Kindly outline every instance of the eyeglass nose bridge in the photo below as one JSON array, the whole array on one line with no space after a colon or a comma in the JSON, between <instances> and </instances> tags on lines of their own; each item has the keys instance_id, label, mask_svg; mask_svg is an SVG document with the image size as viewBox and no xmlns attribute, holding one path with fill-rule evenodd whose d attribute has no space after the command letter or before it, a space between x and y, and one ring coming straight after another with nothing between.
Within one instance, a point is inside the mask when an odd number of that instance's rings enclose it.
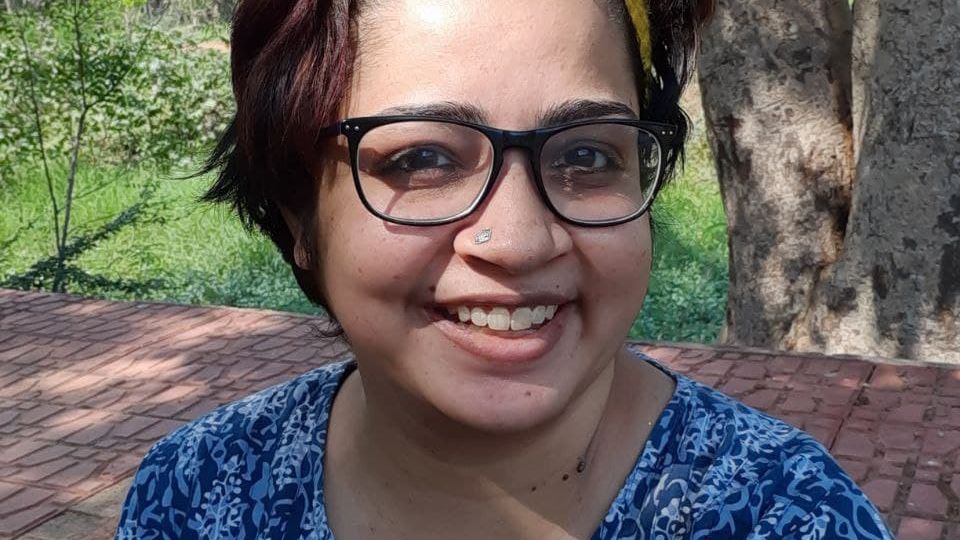
<instances>
[{"instance_id":1,"label":"eyeglass nose bridge","mask_svg":"<svg viewBox=\"0 0 960 540\"><path fill-rule=\"evenodd\" d=\"M524 150L530 166L532 175L529 179L533 184L541 202L549 211L564 221L569 221L554 205L549 196L542 181L539 162L543 144L550 134L542 130L516 131L491 129L487 132L495 148L494 152L495 158L488 182L472 208L468 213L471 213L484 203L494 189L502 170L503 161L506 150L515 148Z\"/></svg>"},{"instance_id":2,"label":"eyeglass nose bridge","mask_svg":"<svg viewBox=\"0 0 960 540\"><path fill-rule=\"evenodd\" d=\"M492 130L489 134L495 147L495 166L490 181L493 182L499 174L505 151L509 149L517 148L525 150L535 176L534 181L539 191L545 196L538 180L538 167L537 163L544 139L543 134L536 130L524 131Z\"/></svg>"},{"instance_id":3,"label":"eyeglass nose bridge","mask_svg":"<svg viewBox=\"0 0 960 540\"><path fill-rule=\"evenodd\" d=\"M505 130L500 132L501 138L500 143L502 151L511 148L523 148L527 150L532 154L536 152L537 147L540 141L537 131L507 131Z\"/></svg>"}]
</instances>

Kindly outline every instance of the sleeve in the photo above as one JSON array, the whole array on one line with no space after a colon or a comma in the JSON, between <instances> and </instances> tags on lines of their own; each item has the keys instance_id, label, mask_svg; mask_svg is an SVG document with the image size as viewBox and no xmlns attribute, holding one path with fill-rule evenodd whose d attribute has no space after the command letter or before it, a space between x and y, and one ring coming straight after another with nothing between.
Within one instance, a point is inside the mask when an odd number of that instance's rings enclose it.
<instances>
[{"instance_id":1,"label":"sleeve","mask_svg":"<svg viewBox=\"0 0 960 540\"><path fill-rule=\"evenodd\" d=\"M196 442L185 436L190 431L181 429L154 445L144 459L134 477L122 508L115 540L163 540L186 539L195 537L187 526L189 510L197 506L193 496L198 493L196 489L196 469L189 466L190 455L196 455Z\"/></svg>"},{"instance_id":2,"label":"sleeve","mask_svg":"<svg viewBox=\"0 0 960 540\"><path fill-rule=\"evenodd\" d=\"M312 502L300 488L306 478L312 478L312 463L322 463L322 443L315 439L325 437L325 423L330 401L348 364L344 362L309 372L291 381L264 390L215 410L175 431L152 447L136 472L122 509L115 539L120 540L156 540L260 537L257 532L274 525L266 522L269 512L291 512L289 507L296 498L296 509L302 513ZM274 480L301 496L287 499L280 495L274 500ZM291 528L301 522L289 518Z\"/></svg>"}]
</instances>

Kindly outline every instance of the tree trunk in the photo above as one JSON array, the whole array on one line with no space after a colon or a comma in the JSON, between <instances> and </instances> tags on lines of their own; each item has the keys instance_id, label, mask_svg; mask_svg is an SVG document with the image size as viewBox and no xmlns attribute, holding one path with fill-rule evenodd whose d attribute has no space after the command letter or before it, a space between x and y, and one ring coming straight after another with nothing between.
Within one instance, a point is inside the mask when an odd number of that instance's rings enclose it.
<instances>
[{"instance_id":1,"label":"tree trunk","mask_svg":"<svg viewBox=\"0 0 960 540\"><path fill-rule=\"evenodd\" d=\"M725 337L726 342L789 350L807 350L960 362L960 80L960 4L926 0L906 4L887 0L857 0L853 27L846 0L810 2L765 0L744 4L721 0L718 18L705 37L700 72L706 115L728 215L731 281Z\"/></svg>"},{"instance_id":2,"label":"tree trunk","mask_svg":"<svg viewBox=\"0 0 960 540\"><path fill-rule=\"evenodd\" d=\"M839 257L849 206L853 170L849 66L851 17L847 0L792 1L788 0L720 1L717 15L704 38L699 73L706 119L716 159L727 217L730 249L730 286L724 342L792 350L805 332L805 322L814 300L812 292L823 274Z\"/></svg>"},{"instance_id":3,"label":"tree trunk","mask_svg":"<svg viewBox=\"0 0 960 540\"><path fill-rule=\"evenodd\" d=\"M812 347L831 352L853 351L866 354L960 363L960 36L960 3L935 0L918 0L906 4L884 0L857 0L853 65L856 138L858 142L857 182L850 222L843 253L830 278L818 291L818 304L812 323Z\"/></svg>"}]
</instances>

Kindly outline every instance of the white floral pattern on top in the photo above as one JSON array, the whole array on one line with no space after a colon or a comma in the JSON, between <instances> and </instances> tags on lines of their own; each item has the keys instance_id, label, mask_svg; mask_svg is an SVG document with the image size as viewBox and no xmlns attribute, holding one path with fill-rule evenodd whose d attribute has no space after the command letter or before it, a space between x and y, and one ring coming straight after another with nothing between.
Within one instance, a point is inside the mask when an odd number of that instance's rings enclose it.
<instances>
[{"instance_id":1,"label":"white floral pattern on top","mask_svg":"<svg viewBox=\"0 0 960 540\"><path fill-rule=\"evenodd\" d=\"M675 393L659 418L637 462L593 536L593 540L647 539L893 539L877 510L817 441L800 431L687 378L664 370L677 381ZM221 408L171 433L151 448L135 476L123 508L116 536L120 540L198 539L235 540L270 539L297 540L334 540L328 525L323 496L323 458L332 400L343 381L356 365L349 360L324 367Z\"/></svg>"}]
</instances>

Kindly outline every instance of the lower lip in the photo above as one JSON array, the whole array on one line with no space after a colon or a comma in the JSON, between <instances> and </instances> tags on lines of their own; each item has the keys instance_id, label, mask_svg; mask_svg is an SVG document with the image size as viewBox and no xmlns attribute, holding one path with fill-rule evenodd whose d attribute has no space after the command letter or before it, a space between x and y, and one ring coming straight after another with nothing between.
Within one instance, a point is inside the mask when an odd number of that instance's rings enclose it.
<instances>
[{"instance_id":1,"label":"lower lip","mask_svg":"<svg viewBox=\"0 0 960 540\"><path fill-rule=\"evenodd\" d=\"M562 336L568 314L571 309L570 303L559 307L553 319L547 321L537 329L522 331L508 331L500 332L465 324L459 324L436 315L433 324L454 344L472 355L490 363L503 364L528 364L541 358L552 349Z\"/></svg>"}]
</instances>

